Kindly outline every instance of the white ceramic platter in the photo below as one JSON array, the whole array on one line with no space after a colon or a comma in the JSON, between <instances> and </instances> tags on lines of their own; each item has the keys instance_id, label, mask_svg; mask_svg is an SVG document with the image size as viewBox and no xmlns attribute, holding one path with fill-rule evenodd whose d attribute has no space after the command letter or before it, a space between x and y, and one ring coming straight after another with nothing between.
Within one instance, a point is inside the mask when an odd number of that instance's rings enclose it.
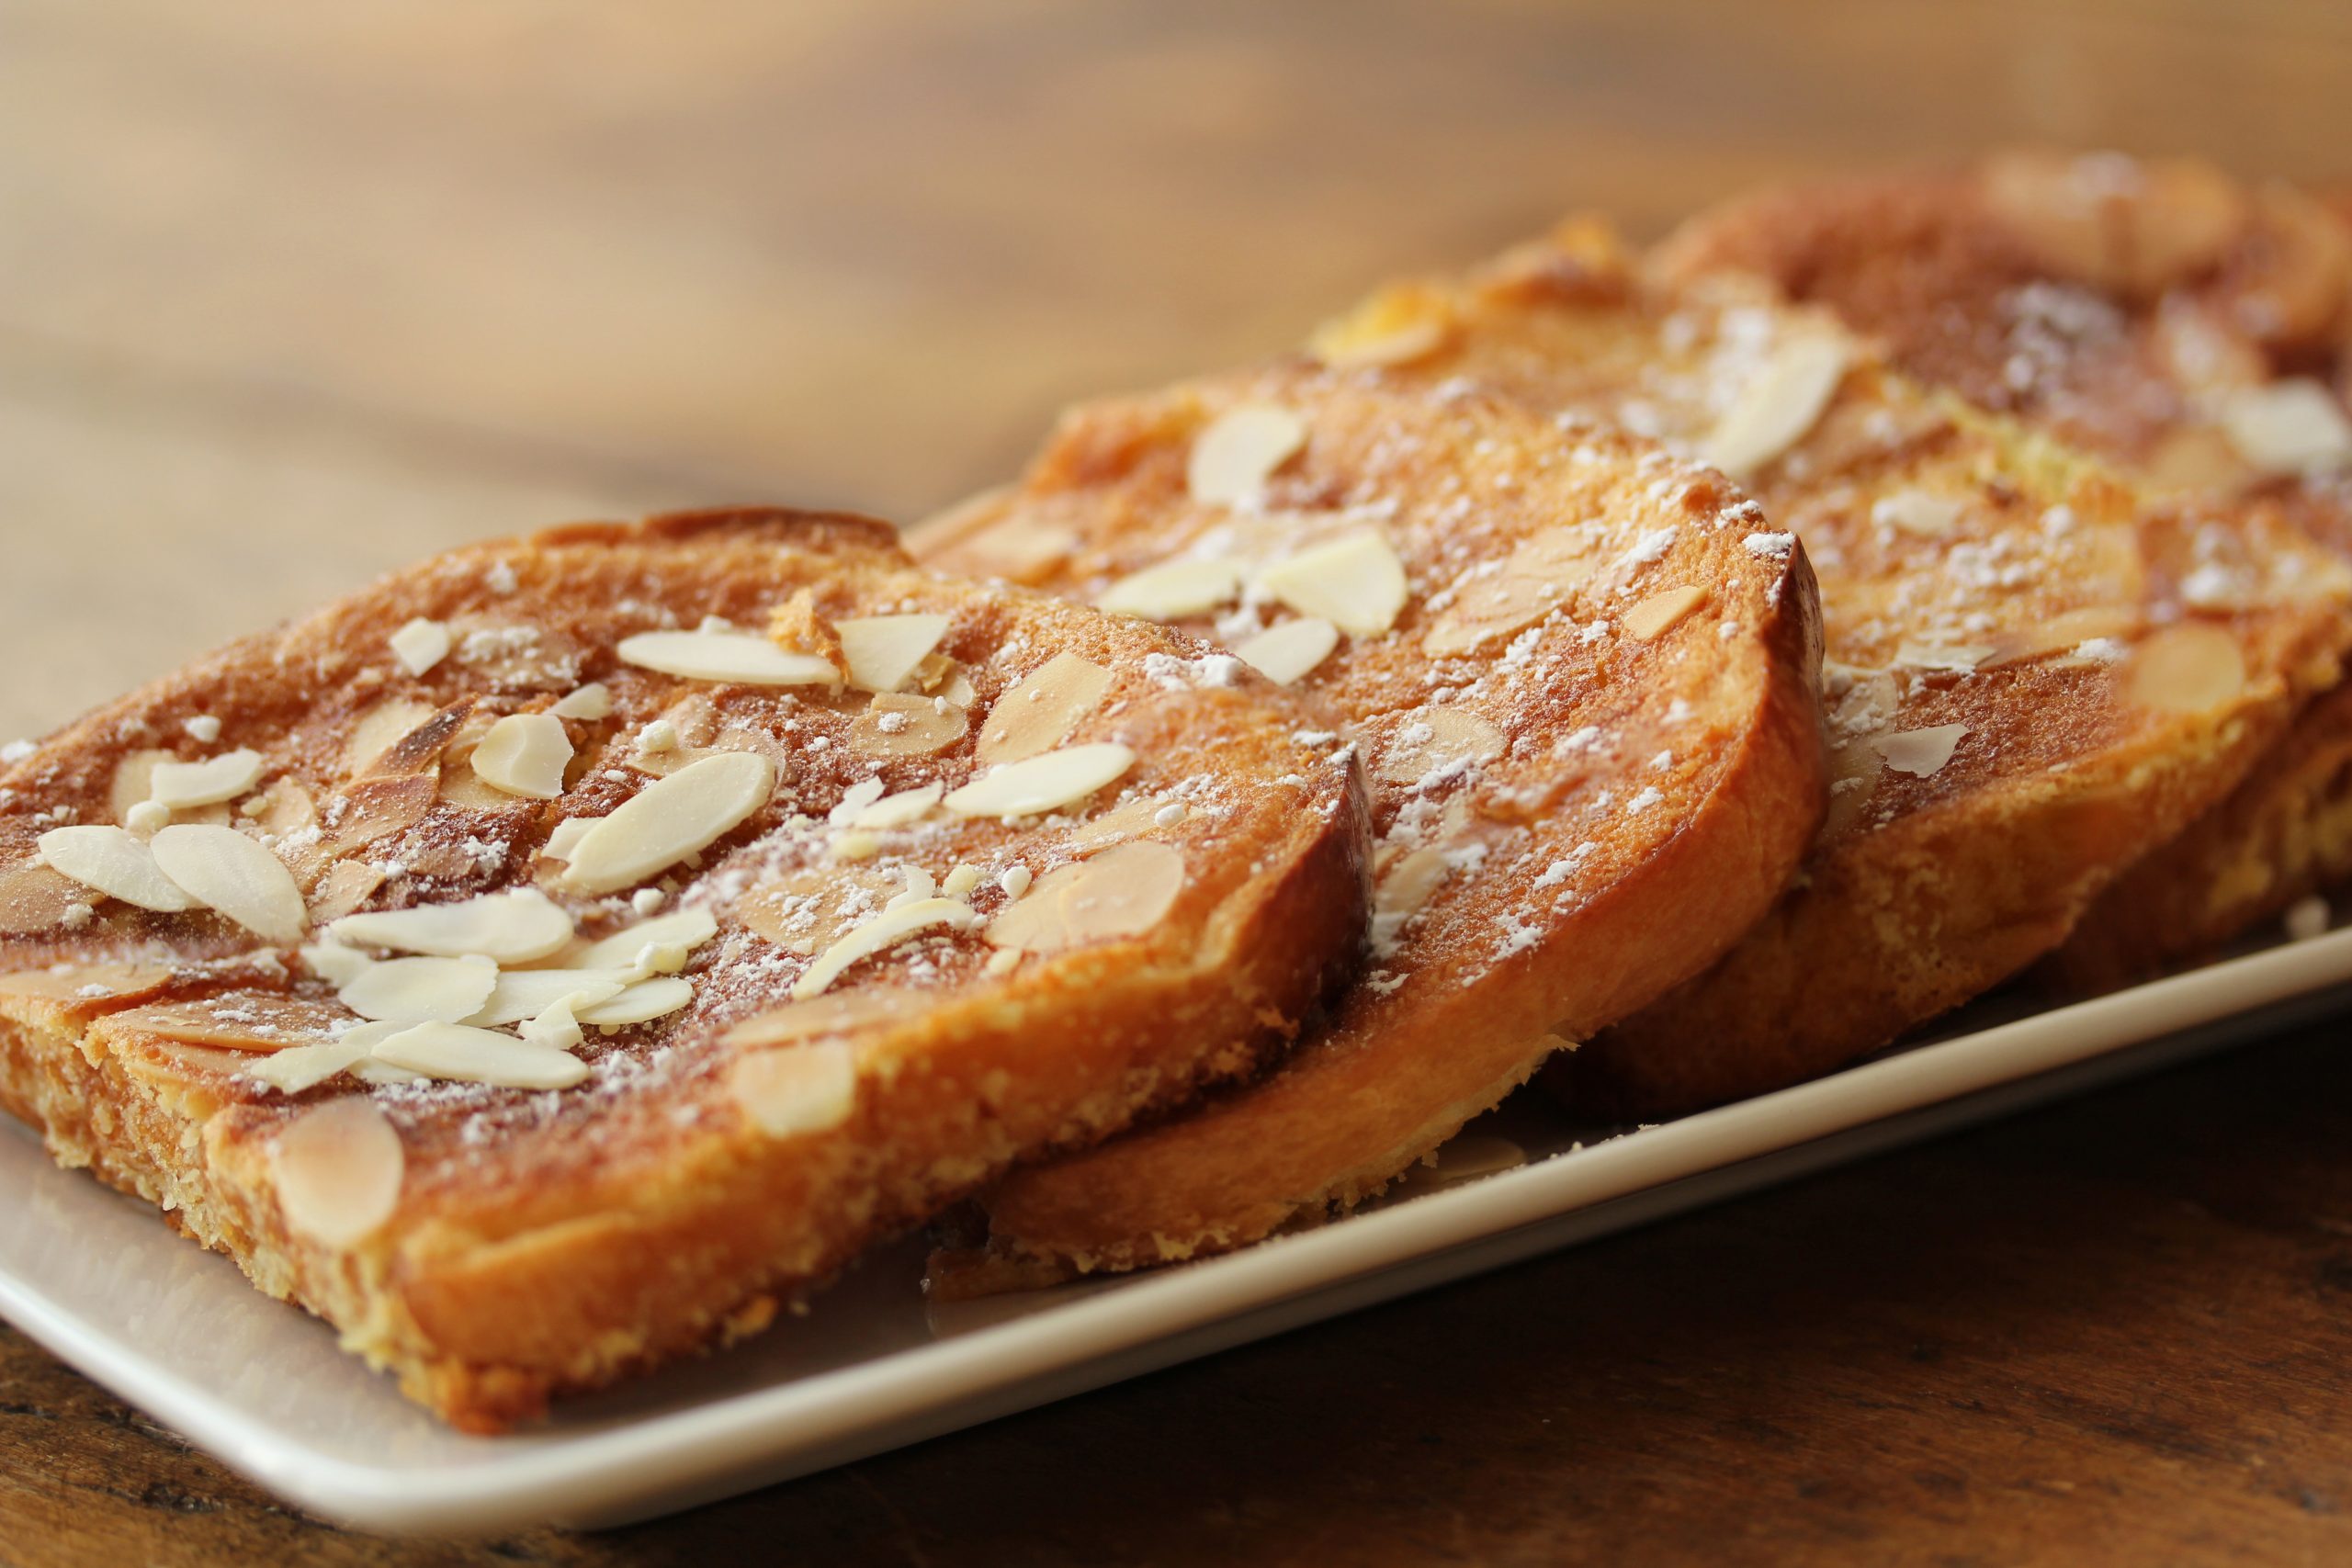
<instances>
[{"instance_id":1,"label":"white ceramic platter","mask_svg":"<svg viewBox=\"0 0 2352 1568\"><path fill-rule=\"evenodd\" d=\"M1531 1093L1498 1113L1500 1128L1530 1152L1529 1163L1471 1181L1417 1179L1378 1207L1227 1257L1143 1276L927 1311L918 1240L886 1248L814 1303L812 1314L732 1351L564 1407L548 1426L498 1439L449 1432L339 1350L326 1326L252 1290L232 1264L175 1237L147 1208L51 1166L31 1134L0 1122L0 1314L55 1353L298 1506L367 1529L403 1532L501 1531L539 1523L608 1526L684 1508L1020 1410L2163 1065L2352 1003L2352 930L2343 930L2080 1004L2003 1019L2001 1003L1973 1010L1962 1029L1814 1083L1653 1127L1607 1136L1568 1126Z\"/></svg>"}]
</instances>

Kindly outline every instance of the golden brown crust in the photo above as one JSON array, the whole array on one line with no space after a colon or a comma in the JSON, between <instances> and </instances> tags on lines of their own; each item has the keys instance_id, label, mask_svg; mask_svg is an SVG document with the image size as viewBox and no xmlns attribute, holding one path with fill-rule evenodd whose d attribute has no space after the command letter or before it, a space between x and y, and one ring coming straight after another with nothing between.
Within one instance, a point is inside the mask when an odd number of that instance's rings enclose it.
<instances>
[{"instance_id":1,"label":"golden brown crust","mask_svg":"<svg viewBox=\"0 0 2352 1568\"><path fill-rule=\"evenodd\" d=\"M2266 472L2232 439L2230 410L2246 392L2289 386L2343 394L2352 241L2343 212L2282 184L2242 185L2203 163L2027 152L1957 170L1792 188L1736 202L1693 220L1665 247L1666 266L1684 277L1734 269L1764 276L1791 298L1823 304L1883 342L1907 370L2108 457L2155 489L2260 492L2318 544L2352 557L2352 491L2342 471ZM2234 793L2174 844L2147 858L2098 900L2051 965L2065 987L2108 987L2205 956L2320 886L2352 876L2352 722L2334 697L2318 703Z\"/></svg>"},{"instance_id":2,"label":"golden brown crust","mask_svg":"<svg viewBox=\"0 0 2352 1568\"><path fill-rule=\"evenodd\" d=\"M1993 984L2063 938L2097 892L2149 842L2176 831L2233 785L2307 694L2333 682L2344 640L2341 569L2306 548L2271 507L2204 508L2157 503L2083 455L1906 379L1826 311L1793 309L1750 279L1645 276L1596 225L1578 221L1460 283L1410 286L1430 344L1396 373L1496 389L1547 411L1623 423L1742 464L1773 523L1803 537L1819 572L1829 645L1834 796L1828 825L1790 896L1715 969L1592 1041L1560 1067L1587 1104L1650 1115L1736 1097L1834 1067ZM1401 312L1392 293L1323 334L1335 354ZM2169 670L2184 651L2221 675L2203 694L2178 687Z\"/></svg>"},{"instance_id":3,"label":"golden brown crust","mask_svg":"<svg viewBox=\"0 0 2352 1568\"><path fill-rule=\"evenodd\" d=\"M1815 676L1820 636L1809 569L1727 483L1623 435L1557 426L1493 397L1294 363L1078 411L1013 493L967 509L915 538L928 558L1099 599L1171 560L1237 563L1240 576L1272 583L1280 564L1367 526L1381 532L1410 583L1391 629L1351 637L1296 683L1372 761L1378 851L1374 968L1333 1023L1264 1078L1170 1121L1008 1179L986 1198L997 1254L1119 1269L1232 1247L1374 1192L1526 1078L1550 1051L1640 1006L1718 954L1776 894L1817 822L1824 786ZM1305 444L1250 504L1228 510L1187 492L1186 463L1234 412L1268 407L1297 416ZM1264 591L1221 615L1182 617L1233 645L1295 621ZM1431 756L1452 724L1489 738L1477 755ZM1555 580L1557 596L1498 612L1490 606ZM1442 883L1418 906L1402 891L1442 864Z\"/></svg>"},{"instance_id":4,"label":"golden brown crust","mask_svg":"<svg viewBox=\"0 0 2352 1568\"><path fill-rule=\"evenodd\" d=\"M684 1011L585 1042L589 1080L555 1094L433 1081L368 1089L340 1077L288 1099L243 1074L255 1052L192 1043L185 1019L303 1019L337 1010L331 991L211 914L150 915L105 903L78 924L0 936L0 1103L42 1130L57 1156L164 1205L183 1231L233 1256L262 1288L318 1311L415 1396L468 1428L495 1430L575 1390L752 1330L880 1235L920 1221L1027 1154L1085 1143L1261 1065L1299 1032L1360 953L1365 857L1362 792L1347 763L1290 740L1306 711L1245 671L1211 688L1170 689L1165 668L1197 669L1207 649L1172 631L914 570L877 524L773 513L718 513L563 529L439 557L283 631L240 644L63 730L7 773L0 825L23 835L34 816L107 819L116 768L141 739L196 752L243 743L264 754L256 810L295 784L315 801L321 830L274 840L319 895L333 873L304 852L336 840L351 794L387 775L436 778L423 813L344 856L395 865L370 907L400 907L536 882L589 927L628 920L628 894L580 897L541 851L557 819L606 810L671 764L635 749L648 721L671 715L687 750L763 750L784 769L775 798L668 886L665 906L709 908L720 931L687 966L695 998ZM831 616L937 611L974 722L943 750L874 758L852 742L865 694L691 682L616 660L620 635L715 615L749 626L801 587ZM935 936L866 958L800 1013L777 1006L808 965L789 908L752 914L767 888L862 883L840 929L877 907L905 866L985 872L962 896L985 923L1016 901L998 874L1017 863L1035 877L1144 841L1169 880L1147 930L1078 935L993 971L980 934ZM1095 798L1020 824L938 817L872 832L849 861L824 818L854 782L876 777L893 790L977 776L974 734L1002 693L1056 651L1096 662L1108 684L1063 740L1132 747L1133 769ZM499 803L451 786L433 759L462 728L428 716L434 745L399 743L354 780L345 753L368 713L397 700L429 716L467 702L534 712L591 679L610 688L612 715L574 725L582 757L560 799ZM324 1104L370 1102L394 1130L404 1162L390 1218L344 1246L293 1220L277 1162L288 1126ZM814 1050L848 1052L852 1086L834 1121L767 1132L739 1068ZM422 677L390 661L386 635L413 615L475 628ZM1102 829L1124 799L1191 803L1117 835ZM218 745L191 744L183 719L219 717ZM821 911L802 920L820 949L837 929Z\"/></svg>"}]
</instances>

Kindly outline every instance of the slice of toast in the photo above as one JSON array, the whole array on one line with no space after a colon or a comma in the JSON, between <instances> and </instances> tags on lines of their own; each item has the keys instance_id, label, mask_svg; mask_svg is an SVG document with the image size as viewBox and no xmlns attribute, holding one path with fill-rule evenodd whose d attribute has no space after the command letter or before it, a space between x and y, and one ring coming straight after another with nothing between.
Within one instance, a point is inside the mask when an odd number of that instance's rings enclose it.
<instances>
[{"instance_id":1,"label":"slice of toast","mask_svg":"<svg viewBox=\"0 0 2352 1568\"><path fill-rule=\"evenodd\" d=\"M1833 802L1826 829L1790 895L1711 973L1591 1042L1561 1066L1588 1104L1640 1115L1683 1110L1780 1086L1843 1064L2008 976L2063 942L2092 898L2147 846L2168 840L2234 786L2310 694L2334 682L2346 636L2343 570L2263 507L2232 506L2224 520L2156 502L2080 453L1901 377L1827 311L1788 307L1761 284L1708 276L1684 284L1646 278L1602 227L1574 222L1464 283L1412 285L1382 294L1317 340L1334 359L1378 358L1422 384L1488 387L1543 410L1647 430L1736 471L1776 523L1804 539L1820 573L1828 644Z\"/></svg>"},{"instance_id":2,"label":"slice of toast","mask_svg":"<svg viewBox=\"0 0 2352 1568\"><path fill-rule=\"evenodd\" d=\"M1019 591L983 588L913 569L882 525L831 516L744 511L566 528L433 558L284 629L238 644L59 731L0 774L0 1104L40 1130L57 1158L158 1203L181 1231L232 1256L262 1289L311 1308L448 1420L487 1431L537 1413L548 1399L755 1329L879 1235L919 1222L1024 1156L1095 1139L1276 1056L1361 961L1368 846L1362 789L1347 757L1293 738L1316 721L1305 704L1181 633Z\"/></svg>"},{"instance_id":3,"label":"slice of toast","mask_svg":"<svg viewBox=\"0 0 2352 1568\"><path fill-rule=\"evenodd\" d=\"M1691 220L1665 249L1666 265L1683 276L1737 269L1768 277L1783 294L1832 309L1914 374L2108 457L2154 489L2265 497L2320 545L2352 558L2352 428L2341 402L2352 378L2344 349L2352 321L2352 233L2341 213L2284 184L2246 187L2202 163L2018 152L1966 169L1796 187L1734 203ZM2206 955L2320 887L2352 876L2352 688L2318 698L2282 743L2228 800L2118 880L2052 961L2071 988L2101 988Z\"/></svg>"},{"instance_id":4,"label":"slice of toast","mask_svg":"<svg viewBox=\"0 0 2352 1568\"><path fill-rule=\"evenodd\" d=\"M1545 1055L1635 1009L1710 963L1773 899L1815 828L1824 801L1815 594L1802 552L1724 479L1617 433L1573 430L1479 392L1288 363L1075 411L1015 490L978 502L916 536L919 554L963 570L1004 572L1096 604L1197 629L1281 676L1325 714L1323 744L1366 758L1377 839L1374 965L1334 1021L1261 1081L1082 1154L1016 1172L986 1198L996 1258L1124 1269L1230 1247L1374 1193L1527 1077Z\"/></svg>"}]
</instances>

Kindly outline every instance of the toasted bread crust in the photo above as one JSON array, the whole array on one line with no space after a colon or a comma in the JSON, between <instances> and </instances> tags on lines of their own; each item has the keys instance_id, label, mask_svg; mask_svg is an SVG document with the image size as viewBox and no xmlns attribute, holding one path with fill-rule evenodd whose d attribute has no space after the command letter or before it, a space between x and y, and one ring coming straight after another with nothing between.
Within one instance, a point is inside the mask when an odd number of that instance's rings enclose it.
<instances>
[{"instance_id":1,"label":"toasted bread crust","mask_svg":"<svg viewBox=\"0 0 2352 1568\"><path fill-rule=\"evenodd\" d=\"M2230 399L2288 381L2342 391L2352 239L2344 214L2282 185L2245 186L2203 163L2035 152L2007 154L1967 168L1795 187L1736 201L1690 220L1664 249L1666 267L1683 277L1736 269L1766 277L1791 298L1832 308L1913 373L2107 457L2154 489L2259 493L2320 546L2352 558L2352 497L2340 475L2264 473L2237 449L2226 429ZM2316 889L2352 876L2352 699L2321 698L2238 789L2175 842L2152 853L2099 898L2048 967L2064 989L2106 988L2206 956Z\"/></svg>"},{"instance_id":2,"label":"toasted bread crust","mask_svg":"<svg viewBox=\"0 0 2352 1568\"><path fill-rule=\"evenodd\" d=\"M1752 279L1646 275L1599 225L1576 221L1464 282L1413 285L1377 299L1324 337L1340 353L1363 328L1411 309L1431 326L1410 373L1493 388L1550 412L1628 422L1702 448L1738 449L1773 524L1804 538L1821 570L1831 667L1833 764L1840 774L1827 828L1786 899L1709 973L1598 1037L1556 1068L1586 1106L1645 1116L1731 1099L1835 1067L2003 978L2064 938L2092 897L2140 853L2228 793L2309 694L2335 681L2344 643L2341 568L2312 552L2271 507L2229 507L2225 592L2189 604L2184 591L2211 535L2210 512L2157 501L2083 454L1905 378L1827 312L1792 308ZM2206 633L2235 648L2219 700L2169 712L2139 683L2165 640ZM1812 389L1818 412L1762 446L1730 436L1742 394L1795 365L1830 367ZM2185 618L2201 631L2161 634Z\"/></svg>"},{"instance_id":3,"label":"toasted bread crust","mask_svg":"<svg viewBox=\"0 0 2352 1568\"><path fill-rule=\"evenodd\" d=\"M985 1198L998 1255L1119 1269L1227 1248L1372 1194L1521 1083L1546 1055L1656 997L1713 959L1775 896L1818 821L1824 786L1815 676L1820 634L1810 570L1792 546L1761 554L1746 542L1762 520L1729 486L1619 435L1558 429L1494 399L1291 364L1074 412L1018 491L963 510L916 536L919 553L970 570L1002 569L1087 598L1168 558L1280 558L1324 536L1346 510L1378 518L1413 587L1392 631L1352 638L1298 680L1342 733L1375 756L1374 822L1384 832L1384 889L1404 878L1404 856L1427 846L1416 825L1451 784L1388 765L1405 720L1432 691L1492 726L1498 752L1476 771L1465 833L1479 855L1393 936L1335 1022L1262 1079L1163 1123L1011 1177ZM1181 473L1199 432L1229 409L1271 406L1295 412L1310 434L1258 510L1233 516L1185 496ZM1449 635L1450 607L1511 570L1523 547L1590 536L1596 556L1641 563L1476 641ZM1609 617L1678 589L1705 602L1646 642ZM1231 642L1259 628L1247 606L1219 630ZM1579 761L1601 726L1631 735ZM1487 960L1496 929L1519 933Z\"/></svg>"},{"instance_id":4,"label":"toasted bread crust","mask_svg":"<svg viewBox=\"0 0 2352 1568\"><path fill-rule=\"evenodd\" d=\"M369 851L413 863L379 902L433 902L453 891L428 854L456 829L511 830L514 850L497 869L453 878L469 892L528 876L552 821L626 765L636 728L707 691L734 723L787 711L804 736L837 734L864 700L700 685L613 664L614 634L660 617L753 619L798 586L814 590L829 615L927 605L953 617L946 642L987 705L1053 649L1100 661L1114 685L1074 735L1122 739L1138 756L1123 790L1199 784L1201 810L1148 832L1182 857L1185 878L1148 932L1032 953L1007 976L986 972L977 938L870 960L836 985L850 1011L808 1036L854 1052L855 1100L838 1122L786 1134L763 1132L729 1075L748 1055L808 1047L744 1034L804 966L718 897L717 953L689 968L698 998L686 1011L588 1043L592 1080L557 1096L451 1083L367 1089L340 1079L286 1099L239 1074L249 1055L173 1037L157 1005L277 995L332 1009L331 996L211 915L153 916L109 908L72 931L25 931L0 940L0 1104L41 1130L56 1156L161 1204L182 1231L232 1256L261 1288L317 1311L414 1396L468 1429L494 1430L537 1413L548 1399L756 1329L882 1234L917 1223L1027 1155L1091 1141L1221 1080L1256 1072L1302 1030L1361 952L1366 856L1361 787L1348 765L1290 742L1305 710L1253 676L1178 694L1143 672L1147 659L1195 662L1205 650L1178 634L1013 592L984 591L910 569L883 527L855 520L750 511L571 527L443 556L282 632L238 645L59 734L6 776L9 813L72 807L97 819L130 735L168 735L198 711L266 754L271 771L331 796L352 715L390 690L439 699L496 681L463 667L412 681L387 666L382 636L414 615L453 621L488 606L568 646L553 682L509 671L503 702L529 705L590 677L611 684L616 714L594 728L592 765L562 802L473 808L450 801ZM345 1098L372 1100L396 1129L406 1161L393 1217L353 1245L328 1245L290 1223L271 1163L283 1130L310 1109ZM808 822L856 775L971 774L970 740L934 757L864 761L805 739L786 748L790 793L719 845L675 897L748 886L800 863ZM1080 840L1105 811L1017 829L984 820L905 830L863 865L892 866L900 853L1050 866L1097 849ZM1014 902L989 881L968 895L984 916Z\"/></svg>"}]
</instances>

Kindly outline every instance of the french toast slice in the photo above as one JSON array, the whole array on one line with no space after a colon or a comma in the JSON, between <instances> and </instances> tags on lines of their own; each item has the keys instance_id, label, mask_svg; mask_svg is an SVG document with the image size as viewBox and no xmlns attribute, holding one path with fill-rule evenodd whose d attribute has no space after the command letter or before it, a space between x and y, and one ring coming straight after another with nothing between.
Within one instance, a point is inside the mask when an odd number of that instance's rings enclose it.
<instances>
[{"instance_id":1,"label":"french toast slice","mask_svg":"<svg viewBox=\"0 0 2352 1568\"><path fill-rule=\"evenodd\" d=\"M180 1231L232 1257L260 1288L322 1315L412 1395L467 1429L498 1430L572 1391L758 1329L881 1234L919 1223L1024 1156L1091 1141L1277 1056L1362 960L1368 852L1363 788L1347 756L1293 738L1316 721L1301 701L1182 633L1013 589L978 587L913 568L883 525L843 517L748 510L565 528L446 554L136 692L10 759L0 788L0 1104L40 1131L57 1158L159 1204Z\"/></svg>"},{"instance_id":2,"label":"french toast slice","mask_svg":"<svg viewBox=\"0 0 2352 1568\"><path fill-rule=\"evenodd\" d=\"M987 1194L989 1257L1010 1269L1124 1269L1232 1247L1374 1193L1529 1077L1549 1053L1632 1010L1706 965L1771 902L1812 835L1825 804L1815 592L1802 551L1724 479L1619 433L1560 426L1489 394L1288 363L1081 408L1069 415L1021 484L916 534L918 555L960 570L1002 572L1097 604L1197 630L1283 679L1322 715L1322 743L1368 759L1376 839L1373 965L1332 1021L1260 1080L1085 1152L1018 1170Z\"/></svg>"},{"instance_id":3,"label":"french toast slice","mask_svg":"<svg viewBox=\"0 0 2352 1568\"><path fill-rule=\"evenodd\" d=\"M2343 211L2282 183L2246 186L2204 163L2019 152L1962 169L1793 187L1736 202L1690 220L1663 250L1664 266L1683 276L1736 269L1768 278L1784 296L1830 308L1917 376L2099 454L2156 490L2264 497L2319 545L2352 559L2352 427L2341 404L2352 379L2346 355L2352 237ZM2317 890L2352 876L2352 688L2316 698L2282 743L2225 802L2116 880L2051 962L2068 989L2102 989L2211 953Z\"/></svg>"},{"instance_id":4,"label":"french toast slice","mask_svg":"<svg viewBox=\"0 0 2352 1568\"><path fill-rule=\"evenodd\" d=\"M1329 356L1427 384L1488 388L1549 412L1618 423L1710 457L1742 479L1775 522L1804 541L1819 573L1827 640L1833 801L1824 832L1789 893L1713 970L1590 1042L1556 1069L1586 1105L1637 1116L1675 1111L1747 1095L1837 1067L1984 989L2059 945L2099 891L2149 846L2170 839L2233 788L2311 694L2335 682L2346 637L2344 570L2265 505L2230 502L2221 513L2153 498L2078 450L1902 376L1829 311L1789 306L1759 282L1710 275L1681 281L1647 276L1602 225L1574 221L1465 281L1408 285L1379 295L1317 338Z\"/></svg>"}]
</instances>

